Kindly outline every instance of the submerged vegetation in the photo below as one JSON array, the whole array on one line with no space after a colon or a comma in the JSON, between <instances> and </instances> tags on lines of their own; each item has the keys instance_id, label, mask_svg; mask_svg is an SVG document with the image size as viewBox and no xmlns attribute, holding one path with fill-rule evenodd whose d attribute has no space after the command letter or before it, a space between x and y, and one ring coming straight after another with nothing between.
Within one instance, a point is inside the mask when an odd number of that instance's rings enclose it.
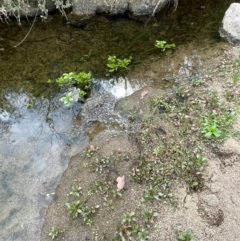
<instances>
[{"instance_id":1,"label":"submerged vegetation","mask_svg":"<svg viewBox=\"0 0 240 241\"><path fill-rule=\"evenodd\" d=\"M155 44L155 48L156 47L162 50L163 51L165 51L167 49L171 49L176 47L177 46L173 43L174 44L169 44L165 41L156 40Z\"/></svg>"},{"instance_id":2,"label":"submerged vegetation","mask_svg":"<svg viewBox=\"0 0 240 241\"><path fill-rule=\"evenodd\" d=\"M132 61L132 56L131 56L128 58L120 59L115 56L113 56L109 55L108 58L107 68L108 66L108 72L112 72L116 71L120 69L125 69L129 66Z\"/></svg>"},{"instance_id":3,"label":"submerged vegetation","mask_svg":"<svg viewBox=\"0 0 240 241\"><path fill-rule=\"evenodd\" d=\"M74 85L80 88L81 90L86 91L89 89L89 85L90 85L92 78L92 74L89 72L81 72L77 73L73 72L68 72L70 73L64 73L61 77L57 78L55 82L59 85L61 86ZM53 83L53 81L49 80L48 79L48 83Z\"/></svg>"},{"instance_id":4,"label":"submerged vegetation","mask_svg":"<svg viewBox=\"0 0 240 241\"><path fill-rule=\"evenodd\" d=\"M70 73L65 73L60 77L53 81L49 79L47 83L51 84L55 83L62 87L68 88L69 91L65 93L65 95L59 99L63 104L67 107L71 106L77 98L83 98L88 95L90 94L90 87L89 89L92 80L92 76L91 72L81 72L77 73L73 72L68 72ZM77 87L72 92L71 89L72 85L73 86ZM76 95L77 93L77 97L76 99Z\"/></svg>"}]
</instances>

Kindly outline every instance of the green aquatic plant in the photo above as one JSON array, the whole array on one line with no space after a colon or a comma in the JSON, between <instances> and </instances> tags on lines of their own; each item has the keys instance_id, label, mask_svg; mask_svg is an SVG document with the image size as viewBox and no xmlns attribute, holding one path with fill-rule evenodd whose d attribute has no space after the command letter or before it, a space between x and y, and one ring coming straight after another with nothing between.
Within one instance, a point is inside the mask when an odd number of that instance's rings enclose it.
<instances>
[{"instance_id":1,"label":"green aquatic plant","mask_svg":"<svg viewBox=\"0 0 240 241\"><path fill-rule=\"evenodd\" d=\"M84 86L85 84L85 88L89 83L89 82L92 78L92 76L91 72L80 72L78 73L74 73L74 75L73 76L75 80L78 85L82 85Z\"/></svg>"},{"instance_id":2,"label":"green aquatic plant","mask_svg":"<svg viewBox=\"0 0 240 241\"><path fill-rule=\"evenodd\" d=\"M108 68L108 72L113 72L118 70L119 69L126 69L132 61L132 56L128 57L130 58L119 59L115 56L113 56L109 55L108 58L107 66Z\"/></svg>"},{"instance_id":3,"label":"green aquatic plant","mask_svg":"<svg viewBox=\"0 0 240 241\"><path fill-rule=\"evenodd\" d=\"M75 83L74 74L74 72L68 72L70 73L65 73L60 77L57 79L56 78L56 83L60 85L69 85Z\"/></svg>"},{"instance_id":4,"label":"green aquatic plant","mask_svg":"<svg viewBox=\"0 0 240 241\"><path fill-rule=\"evenodd\" d=\"M156 47L162 50L163 51L165 51L167 49L171 49L176 47L177 46L173 43L174 44L169 44L165 41L160 40L156 40L155 44L155 48Z\"/></svg>"},{"instance_id":5,"label":"green aquatic plant","mask_svg":"<svg viewBox=\"0 0 240 241\"><path fill-rule=\"evenodd\" d=\"M29 101L26 105L27 108L29 109L33 107L33 104L30 102Z\"/></svg>"},{"instance_id":6,"label":"green aquatic plant","mask_svg":"<svg viewBox=\"0 0 240 241\"><path fill-rule=\"evenodd\" d=\"M60 77L57 80L56 78L56 83L60 85L60 86L65 85L69 85L74 84L82 89L87 89L92 79L92 75L91 72L87 72L89 73L83 71L78 73L74 72L65 73ZM48 79L48 83L50 83L53 81L49 80Z\"/></svg>"},{"instance_id":7,"label":"green aquatic plant","mask_svg":"<svg viewBox=\"0 0 240 241\"><path fill-rule=\"evenodd\" d=\"M68 107L72 104L74 100L73 97L73 93L72 92L68 92L67 94L59 99L66 107Z\"/></svg>"},{"instance_id":8,"label":"green aquatic plant","mask_svg":"<svg viewBox=\"0 0 240 241\"><path fill-rule=\"evenodd\" d=\"M80 98L82 98L86 96L89 91L89 87L91 83L92 79L92 75L91 72L87 72L81 71L83 72L77 72L79 73L73 72L65 73L54 81L50 79L47 80L47 83L52 84L52 83L56 83L60 86L75 86L78 88L80 88L79 97Z\"/></svg>"}]
</instances>

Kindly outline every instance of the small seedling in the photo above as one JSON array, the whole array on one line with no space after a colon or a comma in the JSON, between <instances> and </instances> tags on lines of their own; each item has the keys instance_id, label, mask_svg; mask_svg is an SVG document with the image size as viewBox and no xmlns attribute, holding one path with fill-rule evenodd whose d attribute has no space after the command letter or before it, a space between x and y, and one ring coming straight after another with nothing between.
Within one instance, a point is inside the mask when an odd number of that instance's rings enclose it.
<instances>
[{"instance_id":1,"label":"small seedling","mask_svg":"<svg viewBox=\"0 0 240 241\"><path fill-rule=\"evenodd\" d=\"M236 73L233 75L233 82L235 83L239 81L240 79L240 72Z\"/></svg>"},{"instance_id":2,"label":"small seedling","mask_svg":"<svg viewBox=\"0 0 240 241\"><path fill-rule=\"evenodd\" d=\"M91 218L90 220L90 215L94 214L99 207L100 206L94 206L96 207L90 206L85 206L81 205L79 200L68 203L65 203L65 204L70 215L72 215L73 218L75 218L80 214L82 216L83 220L87 225L91 226L92 222Z\"/></svg>"},{"instance_id":3,"label":"small seedling","mask_svg":"<svg viewBox=\"0 0 240 241\"><path fill-rule=\"evenodd\" d=\"M201 78L197 79L196 79L191 82L192 86L198 86L203 84L204 82L205 81Z\"/></svg>"},{"instance_id":4,"label":"small seedling","mask_svg":"<svg viewBox=\"0 0 240 241\"><path fill-rule=\"evenodd\" d=\"M27 109L28 108L29 109L33 107L33 104L29 102L26 104Z\"/></svg>"},{"instance_id":5,"label":"small seedling","mask_svg":"<svg viewBox=\"0 0 240 241\"><path fill-rule=\"evenodd\" d=\"M202 188L202 184L198 182L197 178L191 177L187 178L186 177L186 182L188 187L192 190L200 190Z\"/></svg>"},{"instance_id":6,"label":"small seedling","mask_svg":"<svg viewBox=\"0 0 240 241\"><path fill-rule=\"evenodd\" d=\"M86 157L91 158L94 153L93 151L89 150L87 150L86 155Z\"/></svg>"},{"instance_id":7,"label":"small seedling","mask_svg":"<svg viewBox=\"0 0 240 241\"><path fill-rule=\"evenodd\" d=\"M52 240L53 240L59 236L59 234L63 232L63 230L57 227L54 227L54 225L51 229L51 233L50 231L49 236L51 236Z\"/></svg>"},{"instance_id":8,"label":"small seedling","mask_svg":"<svg viewBox=\"0 0 240 241\"><path fill-rule=\"evenodd\" d=\"M157 147L153 149L153 155L155 155L157 157L160 153L161 150L160 147Z\"/></svg>"},{"instance_id":9,"label":"small seedling","mask_svg":"<svg viewBox=\"0 0 240 241\"><path fill-rule=\"evenodd\" d=\"M66 206L68 211L70 215L72 215L73 218L76 218L80 212L80 201L78 200L74 201L73 201L69 203L65 203L65 207Z\"/></svg>"},{"instance_id":10,"label":"small seedling","mask_svg":"<svg viewBox=\"0 0 240 241\"><path fill-rule=\"evenodd\" d=\"M176 237L177 241L193 241L195 240L192 234L192 232L193 231L189 230L185 233L177 231L176 232Z\"/></svg>"},{"instance_id":11,"label":"small seedling","mask_svg":"<svg viewBox=\"0 0 240 241\"><path fill-rule=\"evenodd\" d=\"M127 212L123 213L123 217L122 222L124 224L129 224L129 225L135 222L136 220L135 216L135 212L131 211L132 212Z\"/></svg>"},{"instance_id":12,"label":"small seedling","mask_svg":"<svg viewBox=\"0 0 240 241\"><path fill-rule=\"evenodd\" d=\"M138 237L140 241L145 241L149 238L148 233L148 231L144 229L142 231L138 232Z\"/></svg>"},{"instance_id":13,"label":"small seedling","mask_svg":"<svg viewBox=\"0 0 240 241\"><path fill-rule=\"evenodd\" d=\"M147 225L154 223L154 217L157 217L158 215L158 213L153 211L154 210L146 211L148 210L143 211L145 210L142 211L143 219L144 223Z\"/></svg>"},{"instance_id":14,"label":"small seedling","mask_svg":"<svg viewBox=\"0 0 240 241\"><path fill-rule=\"evenodd\" d=\"M93 194L93 190L91 189L90 188L87 192L88 197L89 196L92 196Z\"/></svg>"},{"instance_id":15,"label":"small seedling","mask_svg":"<svg viewBox=\"0 0 240 241\"><path fill-rule=\"evenodd\" d=\"M167 44L167 42L166 41L156 40L155 44L155 48L156 47L162 50L163 51L165 51L167 49L171 49L176 47L177 46L173 43L174 44Z\"/></svg>"},{"instance_id":16,"label":"small seedling","mask_svg":"<svg viewBox=\"0 0 240 241\"><path fill-rule=\"evenodd\" d=\"M82 188L81 187L77 187L77 188L74 186L73 185L69 194L70 195L76 196L78 197L82 194L82 190L81 192Z\"/></svg>"},{"instance_id":17,"label":"small seedling","mask_svg":"<svg viewBox=\"0 0 240 241\"><path fill-rule=\"evenodd\" d=\"M104 200L105 200L103 204L107 209L108 210L114 210L113 201L112 199L108 200L106 199L108 198L104 198Z\"/></svg>"},{"instance_id":18,"label":"small seedling","mask_svg":"<svg viewBox=\"0 0 240 241\"><path fill-rule=\"evenodd\" d=\"M102 173L104 169L109 168L110 166L110 160L107 158L100 158L102 159L96 158L95 161L94 160L91 164L91 166L95 172L97 172Z\"/></svg>"},{"instance_id":19,"label":"small seedling","mask_svg":"<svg viewBox=\"0 0 240 241\"><path fill-rule=\"evenodd\" d=\"M81 90L79 92L79 98L84 98L87 94L85 91Z\"/></svg>"},{"instance_id":20,"label":"small seedling","mask_svg":"<svg viewBox=\"0 0 240 241\"><path fill-rule=\"evenodd\" d=\"M108 69L109 67L108 72L113 72L118 70L119 69L126 69L132 61L132 56L128 57L130 58L119 59L115 56L113 56L109 55L108 57L108 61L107 65Z\"/></svg>"},{"instance_id":21,"label":"small seedling","mask_svg":"<svg viewBox=\"0 0 240 241\"><path fill-rule=\"evenodd\" d=\"M112 193L113 198L121 197L122 196L121 192L116 189L112 189L111 193Z\"/></svg>"},{"instance_id":22,"label":"small seedling","mask_svg":"<svg viewBox=\"0 0 240 241\"><path fill-rule=\"evenodd\" d=\"M240 59L235 59L234 62L235 67L239 67L240 65Z\"/></svg>"},{"instance_id":23,"label":"small seedling","mask_svg":"<svg viewBox=\"0 0 240 241\"><path fill-rule=\"evenodd\" d=\"M151 187L148 189L143 190L143 193L142 202L147 202L155 200L159 200L160 199L159 196L158 186L153 186L155 187Z\"/></svg>"},{"instance_id":24,"label":"small seedling","mask_svg":"<svg viewBox=\"0 0 240 241\"><path fill-rule=\"evenodd\" d=\"M202 156L198 154L197 153L196 157L193 158L193 166L199 170L200 171L202 171L207 163L208 161L207 159Z\"/></svg>"},{"instance_id":25,"label":"small seedling","mask_svg":"<svg viewBox=\"0 0 240 241\"><path fill-rule=\"evenodd\" d=\"M217 120L210 121L206 119L204 125L202 132L204 135L206 137L210 139L218 138L221 137L222 133L221 129L220 131L218 125L216 121Z\"/></svg>"},{"instance_id":26,"label":"small seedling","mask_svg":"<svg viewBox=\"0 0 240 241\"><path fill-rule=\"evenodd\" d=\"M79 210L79 212L82 217L84 222L89 226L93 225L92 224L92 220L90 218L91 215L94 214L99 207L100 206L94 206L96 207L90 206L91 207L85 206L81 206Z\"/></svg>"},{"instance_id":27,"label":"small seedling","mask_svg":"<svg viewBox=\"0 0 240 241\"><path fill-rule=\"evenodd\" d=\"M210 139L219 139L225 137L227 133L229 133L230 126L236 119L236 114L233 110L232 112L226 112L222 114L219 115L211 114L204 117L204 122L202 126L202 132L204 135L206 137Z\"/></svg>"}]
</instances>

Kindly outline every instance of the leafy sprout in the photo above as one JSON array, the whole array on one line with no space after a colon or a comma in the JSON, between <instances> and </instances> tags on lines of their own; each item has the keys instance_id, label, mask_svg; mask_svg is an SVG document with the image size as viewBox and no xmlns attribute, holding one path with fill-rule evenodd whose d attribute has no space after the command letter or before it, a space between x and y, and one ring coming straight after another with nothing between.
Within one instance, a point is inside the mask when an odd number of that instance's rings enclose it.
<instances>
[{"instance_id":1,"label":"leafy sprout","mask_svg":"<svg viewBox=\"0 0 240 241\"><path fill-rule=\"evenodd\" d=\"M163 51L165 51L167 49L171 49L176 47L177 46L173 43L174 44L169 44L165 41L160 40L156 40L155 44L155 48L156 47L162 50Z\"/></svg>"},{"instance_id":2,"label":"leafy sprout","mask_svg":"<svg viewBox=\"0 0 240 241\"><path fill-rule=\"evenodd\" d=\"M73 97L73 93L72 92L68 92L67 94L59 99L66 107L68 107L72 104L74 100Z\"/></svg>"},{"instance_id":3,"label":"leafy sprout","mask_svg":"<svg viewBox=\"0 0 240 241\"><path fill-rule=\"evenodd\" d=\"M52 240L53 240L59 236L59 234L63 232L63 230L57 227L54 227L54 225L51 229L50 234L49 232L49 236L51 236Z\"/></svg>"},{"instance_id":4,"label":"leafy sprout","mask_svg":"<svg viewBox=\"0 0 240 241\"><path fill-rule=\"evenodd\" d=\"M108 58L107 66L108 68L108 72L113 72L118 70L119 69L126 69L132 61L132 56L128 57L130 58L119 59L115 56L113 56L109 55Z\"/></svg>"}]
</instances>

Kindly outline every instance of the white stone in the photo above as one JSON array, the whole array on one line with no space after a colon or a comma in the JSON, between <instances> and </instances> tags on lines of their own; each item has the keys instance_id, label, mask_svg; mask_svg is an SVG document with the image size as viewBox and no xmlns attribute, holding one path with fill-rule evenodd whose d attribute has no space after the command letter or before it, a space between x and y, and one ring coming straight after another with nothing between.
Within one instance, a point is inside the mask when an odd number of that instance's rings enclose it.
<instances>
[{"instance_id":1,"label":"white stone","mask_svg":"<svg viewBox=\"0 0 240 241\"><path fill-rule=\"evenodd\" d=\"M208 194L210 195L207 195L203 197L203 201L208 205L213 207L217 207L219 205L219 201L216 195L212 194Z\"/></svg>"},{"instance_id":2,"label":"white stone","mask_svg":"<svg viewBox=\"0 0 240 241\"><path fill-rule=\"evenodd\" d=\"M226 34L222 33L221 34L222 37L226 37L230 42L233 42L237 40L240 40L240 3L232 3L225 13L225 15L223 19L223 31Z\"/></svg>"}]
</instances>

